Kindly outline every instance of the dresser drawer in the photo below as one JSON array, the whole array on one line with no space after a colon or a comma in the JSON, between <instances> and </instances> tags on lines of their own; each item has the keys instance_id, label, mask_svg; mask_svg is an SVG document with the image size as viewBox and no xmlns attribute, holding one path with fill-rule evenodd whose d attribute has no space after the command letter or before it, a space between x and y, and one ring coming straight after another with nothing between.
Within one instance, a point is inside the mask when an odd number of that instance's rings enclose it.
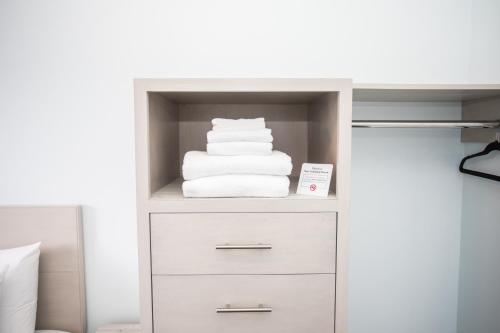
<instances>
[{"instance_id":1,"label":"dresser drawer","mask_svg":"<svg viewBox=\"0 0 500 333\"><path fill-rule=\"evenodd\" d=\"M176 274L258 274L335 273L336 221L336 213L204 213L202 214L151 214L151 223L152 272L157 275Z\"/></svg>"},{"instance_id":2,"label":"dresser drawer","mask_svg":"<svg viewBox=\"0 0 500 333\"><path fill-rule=\"evenodd\" d=\"M191 276L153 276L153 304L154 332L159 333L235 333L300 333L311 332L334 333L334 326L335 274L315 274L313 275L215 275Z\"/></svg>"}]
</instances>

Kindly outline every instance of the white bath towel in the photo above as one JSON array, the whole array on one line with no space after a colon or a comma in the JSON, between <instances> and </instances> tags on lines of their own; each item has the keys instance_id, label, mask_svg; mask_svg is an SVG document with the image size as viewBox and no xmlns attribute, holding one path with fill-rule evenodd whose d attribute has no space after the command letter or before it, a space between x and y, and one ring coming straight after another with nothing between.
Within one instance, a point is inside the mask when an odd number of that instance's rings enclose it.
<instances>
[{"instance_id":1,"label":"white bath towel","mask_svg":"<svg viewBox=\"0 0 500 333\"><path fill-rule=\"evenodd\" d=\"M231 174L245 174L268 175L275 175L286 176L291 174L292 168L292 162L290 156L280 151L273 151L271 155L263 156L240 155L232 156L226 156L208 155L207 152L197 151L190 151L185 154L182 167L182 171L184 180L190 180L204 177Z\"/></svg>"},{"instance_id":2,"label":"white bath towel","mask_svg":"<svg viewBox=\"0 0 500 333\"><path fill-rule=\"evenodd\" d=\"M288 196L290 183L288 177L284 176L254 175L223 175L200 178L183 182L182 186L183 194L186 197L276 197L284 197Z\"/></svg>"},{"instance_id":3,"label":"white bath towel","mask_svg":"<svg viewBox=\"0 0 500 333\"><path fill-rule=\"evenodd\" d=\"M265 129L265 122L264 118L246 119L232 119L216 118L212 120L213 130L216 131L229 131L252 130Z\"/></svg>"},{"instance_id":4,"label":"white bath towel","mask_svg":"<svg viewBox=\"0 0 500 333\"><path fill-rule=\"evenodd\" d=\"M210 155L271 155L273 146L272 143L254 142L222 142L218 143L207 143L207 153Z\"/></svg>"},{"instance_id":5,"label":"white bath towel","mask_svg":"<svg viewBox=\"0 0 500 333\"><path fill-rule=\"evenodd\" d=\"M273 137L271 134L271 129L263 128L265 129L252 130L230 131L211 131L207 132L207 143L228 142L240 141L245 142L268 142L268 143L273 141Z\"/></svg>"}]
</instances>

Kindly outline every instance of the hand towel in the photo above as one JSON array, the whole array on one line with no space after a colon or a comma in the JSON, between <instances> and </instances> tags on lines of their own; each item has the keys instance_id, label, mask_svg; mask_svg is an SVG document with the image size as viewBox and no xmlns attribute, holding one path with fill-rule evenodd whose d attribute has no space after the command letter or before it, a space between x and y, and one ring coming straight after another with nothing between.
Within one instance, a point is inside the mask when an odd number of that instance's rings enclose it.
<instances>
[{"instance_id":1,"label":"hand towel","mask_svg":"<svg viewBox=\"0 0 500 333\"><path fill-rule=\"evenodd\" d=\"M230 142L240 141L247 142L265 142L269 143L273 141L273 137L271 134L271 129L263 128L265 129L253 130L229 131L212 131L207 132L207 143Z\"/></svg>"},{"instance_id":2,"label":"hand towel","mask_svg":"<svg viewBox=\"0 0 500 333\"><path fill-rule=\"evenodd\" d=\"M182 167L182 171L184 180L190 180L204 177L228 174L245 174L268 175L273 175L286 176L291 174L292 168L292 164L291 157L284 153L279 151L273 151L271 155L263 156L240 155L232 156L226 156L208 155L207 152L197 151L190 151L185 154Z\"/></svg>"},{"instance_id":3,"label":"hand towel","mask_svg":"<svg viewBox=\"0 0 500 333\"><path fill-rule=\"evenodd\" d=\"M288 197L290 180L285 176L253 175L222 175L220 176L205 177L192 180L184 181L182 185L183 195L186 197L205 197L209 198L222 197Z\"/></svg>"},{"instance_id":4,"label":"hand towel","mask_svg":"<svg viewBox=\"0 0 500 333\"><path fill-rule=\"evenodd\" d=\"M272 143L252 142L222 142L218 143L207 143L207 153L210 155L271 155L273 146Z\"/></svg>"},{"instance_id":5,"label":"hand towel","mask_svg":"<svg viewBox=\"0 0 500 333\"><path fill-rule=\"evenodd\" d=\"M227 131L252 130L265 129L265 122L264 118L246 119L232 119L216 118L212 120L213 130L216 131Z\"/></svg>"}]
</instances>

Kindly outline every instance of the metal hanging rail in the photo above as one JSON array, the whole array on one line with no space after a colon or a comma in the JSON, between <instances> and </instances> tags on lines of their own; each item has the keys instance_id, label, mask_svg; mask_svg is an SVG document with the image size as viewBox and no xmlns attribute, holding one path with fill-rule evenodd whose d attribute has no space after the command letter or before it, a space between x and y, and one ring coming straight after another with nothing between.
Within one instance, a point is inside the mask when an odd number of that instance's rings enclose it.
<instances>
[{"instance_id":1,"label":"metal hanging rail","mask_svg":"<svg viewBox=\"0 0 500 333\"><path fill-rule=\"evenodd\" d=\"M496 129L500 128L500 120L492 121L491 120L485 121L417 121L395 120L352 120L352 127L357 128L456 128L460 129L462 128L485 129Z\"/></svg>"}]
</instances>

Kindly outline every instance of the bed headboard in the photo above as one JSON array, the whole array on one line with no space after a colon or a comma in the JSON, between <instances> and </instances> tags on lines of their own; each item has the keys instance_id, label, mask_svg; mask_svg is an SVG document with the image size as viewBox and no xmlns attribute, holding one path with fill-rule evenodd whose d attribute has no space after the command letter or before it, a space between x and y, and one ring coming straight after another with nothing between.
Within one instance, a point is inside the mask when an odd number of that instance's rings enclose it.
<instances>
[{"instance_id":1,"label":"bed headboard","mask_svg":"<svg viewBox=\"0 0 500 333\"><path fill-rule=\"evenodd\" d=\"M84 278L82 225L81 220L81 209L77 206L57 206L40 207L24 206L0 206L0 249L15 247L42 241L40 259L37 316L36 329L45 329L60 330L75 333L85 333L86 317Z\"/></svg>"}]
</instances>

